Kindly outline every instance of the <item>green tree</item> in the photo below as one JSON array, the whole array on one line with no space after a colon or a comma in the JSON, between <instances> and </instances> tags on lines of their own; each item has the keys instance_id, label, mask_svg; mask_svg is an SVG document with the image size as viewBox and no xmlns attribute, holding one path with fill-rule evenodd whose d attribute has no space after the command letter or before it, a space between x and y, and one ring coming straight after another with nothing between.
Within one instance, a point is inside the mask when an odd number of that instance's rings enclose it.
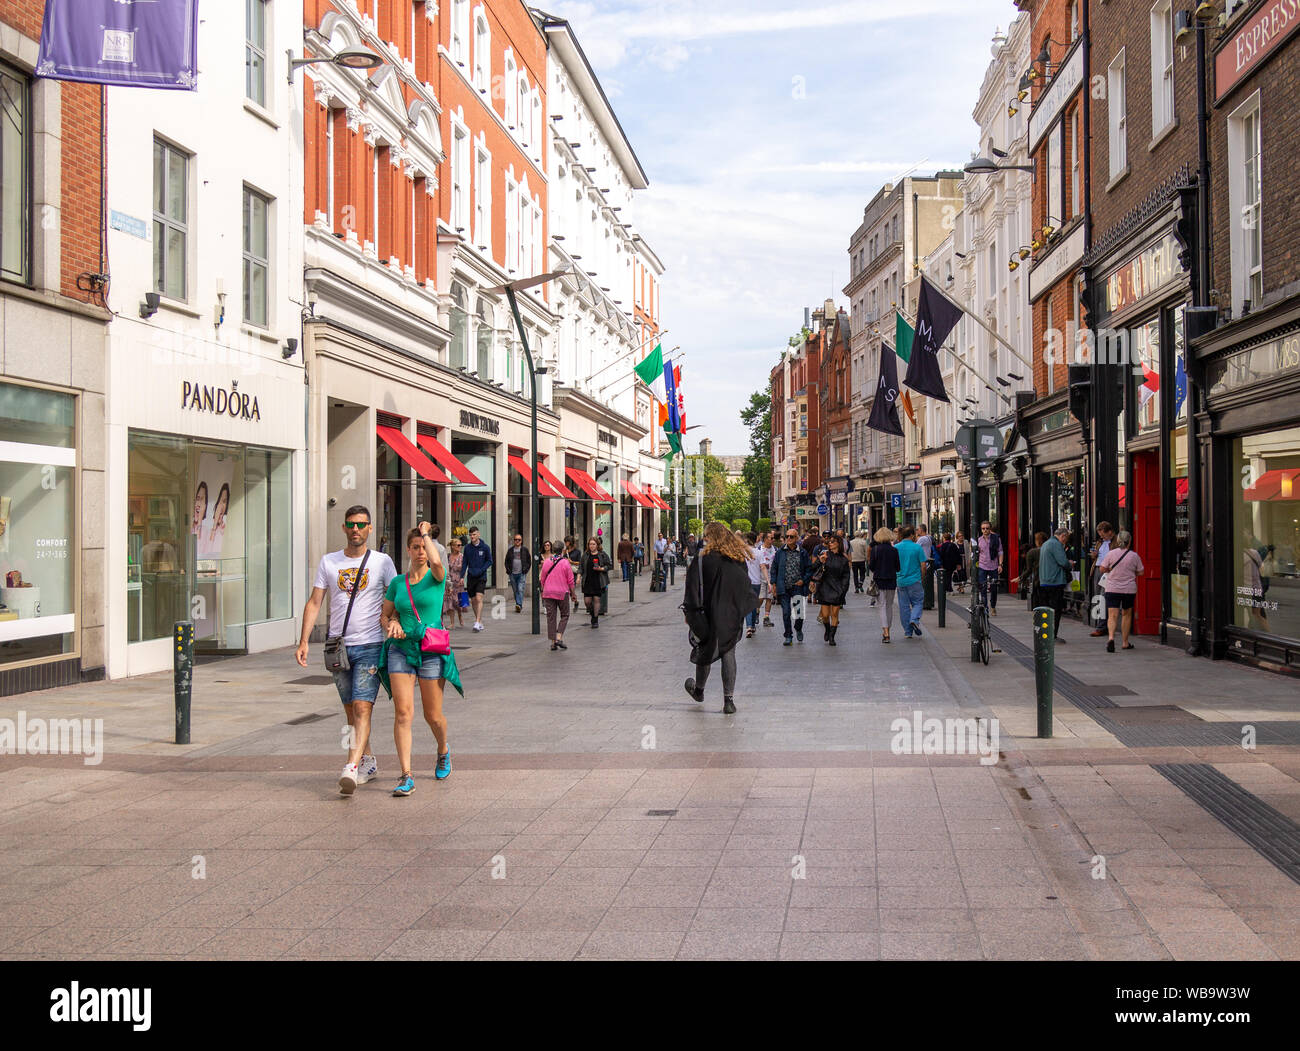
<instances>
[{"instance_id":1,"label":"green tree","mask_svg":"<svg viewBox=\"0 0 1300 1051\"><path fill-rule=\"evenodd\" d=\"M675 492L678 485L682 487L682 501L680 508L682 514L698 511L696 500L702 485L703 493L703 518L707 521L716 516L725 499L727 486L725 465L715 456L696 455L684 456L679 473L676 463L669 473L671 491Z\"/></svg>"},{"instance_id":2,"label":"green tree","mask_svg":"<svg viewBox=\"0 0 1300 1051\"><path fill-rule=\"evenodd\" d=\"M744 517L748 514L751 503L751 496L749 486L743 481L726 483L723 497L719 505L714 511L715 515L729 522L736 518Z\"/></svg>"},{"instance_id":3,"label":"green tree","mask_svg":"<svg viewBox=\"0 0 1300 1051\"><path fill-rule=\"evenodd\" d=\"M740 412L741 421L750 430L750 452L745 461L742 476L751 496L751 504L744 509L755 518L762 517L765 511L770 511L772 441L771 436L771 396L769 390L760 390L751 394L750 404Z\"/></svg>"}]
</instances>

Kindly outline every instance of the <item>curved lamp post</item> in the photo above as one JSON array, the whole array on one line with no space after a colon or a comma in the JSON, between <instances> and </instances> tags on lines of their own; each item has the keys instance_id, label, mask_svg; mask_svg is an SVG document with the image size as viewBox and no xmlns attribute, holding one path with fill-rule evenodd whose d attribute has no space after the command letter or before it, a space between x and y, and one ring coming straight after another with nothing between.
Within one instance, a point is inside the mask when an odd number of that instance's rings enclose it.
<instances>
[{"instance_id":1,"label":"curved lamp post","mask_svg":"<svg viewBox=\"0 0 1300 1051\"><path fill-rule=\"evenodd\" d=\"M533 554L532 567L532 596L531 611L532 619L531 634L540 635L540 505L537 442L537 413L538 409L536 381L537 374L521 316L517 305L516 292L542 285L568 272L567 266L548 273L506 282L505 284L482 290L488 294L505 294L510 306L521 341L529 373L531 412L531 468L532 476L530 494L531 537Z\"/></svg>"}]
</instances>

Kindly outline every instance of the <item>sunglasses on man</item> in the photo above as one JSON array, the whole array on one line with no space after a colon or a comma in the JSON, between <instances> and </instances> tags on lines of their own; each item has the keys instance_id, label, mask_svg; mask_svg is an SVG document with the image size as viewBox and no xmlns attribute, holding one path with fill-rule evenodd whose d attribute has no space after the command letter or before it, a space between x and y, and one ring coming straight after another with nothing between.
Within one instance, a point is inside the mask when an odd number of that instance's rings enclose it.
<instances>
[{"instance_id":1,"label":"sunglasses on man","mask_svg":"<svg viewBox=\"0 0 1300 1051\"><path fill-rule=\"evenodd\" d=\"M369 527L371 523L364 521L356 521L354 522L345 522L344 524L347 529L351 531L363 531Z\"/></svg>"}]
</instances>

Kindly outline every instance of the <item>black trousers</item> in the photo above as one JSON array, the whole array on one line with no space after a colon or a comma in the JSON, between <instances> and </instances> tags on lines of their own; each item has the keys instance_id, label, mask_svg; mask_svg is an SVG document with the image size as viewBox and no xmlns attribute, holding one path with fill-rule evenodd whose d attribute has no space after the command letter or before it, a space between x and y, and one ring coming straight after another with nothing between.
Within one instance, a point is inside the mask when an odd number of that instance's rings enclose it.
<instances>
[{"instance_id":1,"label":"black trousers","mask_svg":"<svg viewBox=\"0 0 1300 1051\"><path fill-rule=\"evenodd\" d=\"M866 578L867 566L865 562L852 562L853 581L855 590L861 591Z\"/></svg>"},{"instance_id":2,"label":"black trousers","mask_svg":"<svg viewBox=\"0 0 1300 1051\"><path fill-rule=\"evenodd\" d=\"M722 674L724 696L729 698L734 697L734 692L737 669L735 652L734 648L720 658ZM695 686L697 690L703 691L712 667L710 663L696 664Z\"/></svg>"},{"instance_id":3,"label":"black trousers","mask_svg":"<svg viewBox=\"0 0 1300 1051\"><path fill-rule=\"evenodd\" d=\"M1059 637L1064 601L1064 585L1049 586L1040 584L1038 589L1041 597L1041 604L1053 609L1055 617L1055 626L1054 637Z\"/></svg>"}]
</instances>

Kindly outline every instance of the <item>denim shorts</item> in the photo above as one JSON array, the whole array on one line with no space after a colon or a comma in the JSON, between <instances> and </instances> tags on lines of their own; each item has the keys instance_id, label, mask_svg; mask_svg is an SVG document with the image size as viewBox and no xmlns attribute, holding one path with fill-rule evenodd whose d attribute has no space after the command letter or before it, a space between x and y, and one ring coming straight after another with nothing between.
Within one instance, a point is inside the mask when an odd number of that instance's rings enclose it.
<instances>
[{"instance_id":1,"label":"denim shorts","mask_svg":"<svg viewBox=\"0 0 1300 1051\"><path fill-rule=\"evenodd\" d=\"M380 683L378 672L379 659L382 649L382 642L355 646L346 646L346 651L351 667L349 671L334 673L334 681L342 703L346 705L356 701L375 702L378 695Z\"/></svg>"},{"instance_id":2,"label":"denim shorts","mask_svg":"<svg viewBox=\"0 0 1300 1051\"><path fill-rule=\"evenodd\" d=\"M418 669L413 667L402 650L395 646L390 646L388 653L387 669L390 675L398 674L415 675L424 680L439 680L446 678L443 667L443 656L435 653L422 653L422 661Z\"/></svg>"}]
</instances>

